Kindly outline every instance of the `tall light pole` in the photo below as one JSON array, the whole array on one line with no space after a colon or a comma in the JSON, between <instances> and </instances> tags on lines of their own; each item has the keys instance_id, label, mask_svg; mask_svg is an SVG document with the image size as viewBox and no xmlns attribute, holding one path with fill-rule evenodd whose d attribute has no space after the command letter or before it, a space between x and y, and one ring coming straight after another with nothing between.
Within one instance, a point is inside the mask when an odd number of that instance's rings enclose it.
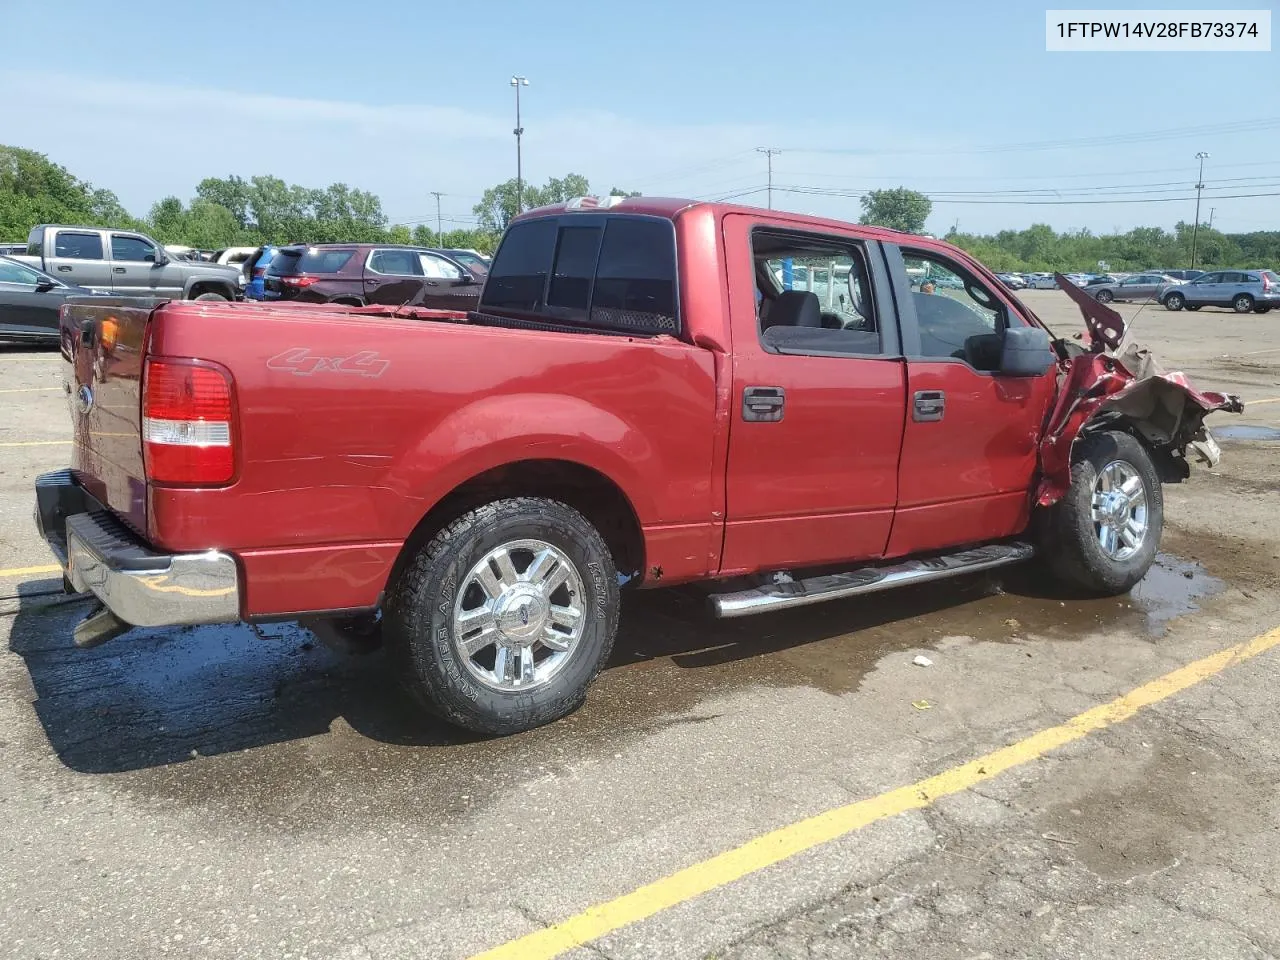
<instances>
[{"instance_id":1,"label":"tall light pole","mask_svg":"<svg viewBox=\"0 0 1280 960\"><path fill-rule=\"evenodd\" d=\"M441 199L442 193L438 191L431 191L432 195L435 197L437 205L437 241L439 246L443 249L443 238L441 208Z\"/></svg>"},{"instance_id":2,"label":"tall light pole","mask_svg":"<svg viewBox=\"0 0 1280 960\"><path fill-rule=\"evenodd\" d=\"M766 155L768 166L768 208L772 210L772 156L782 151L776 148L765 148L757 147L756 151Z\"/></svg>"},{"instance_id":3,"label":"tall light pole","mask_svg":"<svg viewBox=\"0 0 1280 960\"><path fill-rule=\"evenodd\" d=\"M515 88L516 110L516 126L513 132L516 138L517 152L517 215L522 211L522 167L521 140L523 132L520 117L520 90L522 86L526 87L530 84L526 77L516 75L511 78L510 85Z\"/></svg>"},{"instance_id":4,"label":"tall light pole","mask_svg":"<svg viewBox=\"0 0 1280 960\"><path fill-rule=\"evenodd\" d=\"M1198 233L1198 228L1200 213L1201 192L1204 186L1203 181L1203 174L1204 160L1210 158L1210 154L1201 150L1195 156L1200 161L1198 181L1196 185L1197 193L1195 219L1193 227L1193 242L1191 256L1191 269L1195 268L1196 260Z\"/></svg>"}]
</instances>

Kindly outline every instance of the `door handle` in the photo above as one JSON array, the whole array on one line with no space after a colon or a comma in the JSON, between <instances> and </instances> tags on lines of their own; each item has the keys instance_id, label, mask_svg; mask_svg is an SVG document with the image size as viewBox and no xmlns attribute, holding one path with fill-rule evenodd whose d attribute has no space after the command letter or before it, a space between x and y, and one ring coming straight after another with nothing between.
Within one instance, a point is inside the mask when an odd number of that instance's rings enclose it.
<instances>
[{"instance_id":1,"label":"door handle","mask_svg":"<svg viewBox=\"0 0 1280 960\"><path fill-rule=\"evenodd\" d=\"M72 266L62 265L57 266L57 270L61 272L72 272Z\"/></svg>"},{"instance_id":2,"label":"door handle","mask_svg":"<svg viewBox=\"0 0 1280 960\"><path fill-rule=\"evenodd\" d=\"M113 268L113 273L119 274L123 274L127 272L126 268L120 267Z\"/></svg>"},{"instance_id":3,"label":"door handle","mask_svg":"<svg viewBox=\"0 0 1280 960\"><path fill-rule=\"evenodd\" d=\"M913 421L918 422L934 422L942 420L945 412L945 392L936 390L916 391L913 398Z\"/></svg>"},{"instance_id":4,"label":"door handle","mask_svg":"<svg viewBox=\"0 0 1280 960\"><path fill-rule=\"evenodd\" d=\"M366 278L365 282L367 286L373 287L378 285L380 281L376 279Z\"/></svg>"},{"instance_id":5,"label":"door handle","mask_svg":"<svg viewBox=\"0 0 1280 960\"><path fill-rule=\"evenodd\" d=\"M434 280L426 280L424 285L431 286L439 286L438 281Z\"/></svg>"},{"instance_id":6,"label":"door handle","mask_svg":"<svg viewBox=\"0 0 1280 960\"><path fill-rule=\"evenodd\" d=\"M744 388L742 411L743 420L747 422L777 422L783 419L785 400L785 389L780 387L749 386Z\"/></svg>"}]
</instances>

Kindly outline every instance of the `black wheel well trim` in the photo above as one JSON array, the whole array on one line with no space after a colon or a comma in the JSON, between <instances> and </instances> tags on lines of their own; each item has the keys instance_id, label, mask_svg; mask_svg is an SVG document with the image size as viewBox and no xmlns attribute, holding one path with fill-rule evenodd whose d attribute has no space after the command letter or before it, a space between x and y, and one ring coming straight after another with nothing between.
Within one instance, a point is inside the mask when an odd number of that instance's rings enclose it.
<instances>
[{"instance_id":1,"label":"black wheel well trim","mask_svg":"<svg viewBox=\"0 0 1280 960\"><path fill-rule=\"evenodd\" d=\"M508 463L482 472L459 484L430 508L407 538L390 572L386 590L390 590L417 553L439 532L467 512L494 501L523 497L540 498L560 502L576 510L599 531L610 551L620 575L636 586L644 579L645 554L643 533L634 506L618 484L602 472L574 461L551 459L528 459Z\"/></svg>"},{"instance_id":2,"label":"black wheel well trim","mask_svg":"<svg viewBox=\"0 0 1280 960\"><path fill-rule=\"evenodd\" d=\"M234 287L230 282L219 279L206 279L202 278L194 281L188 289L186 297L190 300L203 293L227 293L230 299L234 299Z\"/></svg>"},{"instance_id":3,"label":"black wheel well trim","mask_svg":"<svg viewBox=\"0 0 1280 960\"><path fill-rule=\"evenodd\" d=\"M1131 435L1148 453L1162 483L1180 483L1190 476L1190 466L1183 452L1172 441L1155 439L1142 430L1140 422L1125 414L1111 412L1096 415L1083 425L1073 443L1073 454L1075 445L1087 436L1103 432L1121 432Z\"/></svg>"}]
</instances>

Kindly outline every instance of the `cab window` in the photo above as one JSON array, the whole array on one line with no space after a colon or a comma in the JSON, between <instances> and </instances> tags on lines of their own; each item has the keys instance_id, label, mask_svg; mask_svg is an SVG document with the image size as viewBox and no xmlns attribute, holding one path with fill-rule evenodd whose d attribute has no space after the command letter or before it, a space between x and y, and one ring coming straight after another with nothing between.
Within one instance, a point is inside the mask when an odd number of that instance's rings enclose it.
<instances>
[{"instance_id":1,"label":"cab window","mask_svg":"<svg viewBox=\"0 0 1280 960\"><path fill-rule=\"evenodd\" d=\"M903 249L902 254L912 293L920 339L920 355L929 358L944 358L960 360L981 371L994 371L999 367L1003 332L1011 321L1002 301L966 267L931 252Z\"/></svg>"},{"instance_id":2,"label":"cab window","mask_svg":"<svg viewBox=\"0 0 1280 960\"><path fill-rule=\"evenodd\" d=\"M880 325L874 308L864 249L860 243L836 237L787 231L755 230L751 238L756 286L757 316L761 345L773 353L813 355L877 355L882 349Z\"/></svg>"}]
</instances>

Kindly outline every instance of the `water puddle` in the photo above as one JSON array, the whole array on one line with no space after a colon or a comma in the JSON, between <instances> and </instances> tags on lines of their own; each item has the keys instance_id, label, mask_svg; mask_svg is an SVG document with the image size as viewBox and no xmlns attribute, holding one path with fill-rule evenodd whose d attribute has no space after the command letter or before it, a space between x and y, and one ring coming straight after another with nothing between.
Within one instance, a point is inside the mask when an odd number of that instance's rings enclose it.
<instances>
[{"instance_id":1,"label":"water puddle","mask_svg":"<svg viewBox=\"0 0 1280 960\"><path fill-rule=\"evenodd\" d=\"M1212 433L1216 439L1233 440L1247 440L1270 441L1280 440L1280 428L1262 425L1244 424L1233 424L1225 426L1213 426Z\"/></svg>"}]
</instances>

